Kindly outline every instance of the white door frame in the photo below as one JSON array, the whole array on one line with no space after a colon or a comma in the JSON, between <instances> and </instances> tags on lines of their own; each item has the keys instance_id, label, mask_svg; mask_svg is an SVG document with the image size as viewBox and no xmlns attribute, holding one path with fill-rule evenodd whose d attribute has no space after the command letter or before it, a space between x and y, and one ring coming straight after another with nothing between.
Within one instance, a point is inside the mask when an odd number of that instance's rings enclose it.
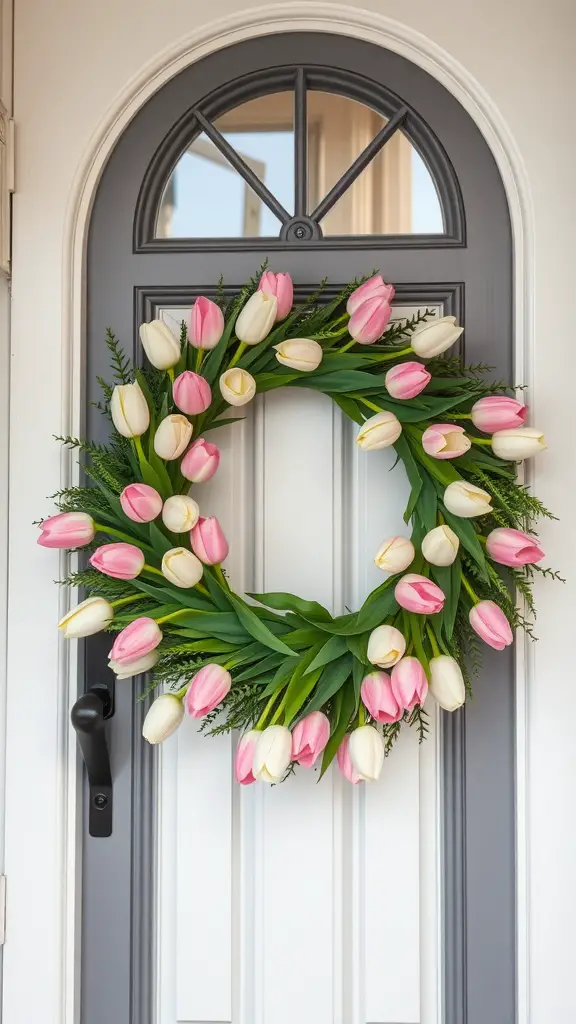
<instances>
[{"instance_id":1,"label":"white door frame","mask_svg":"<svg viewBox=\"0 0 576 1024\"><path fill-rule=\"evenodd\" d=\"M31 702L21 654L30 628L13 614L8 621L8 711L6 830L6 858L9 887L8 943L4 955L3 1024L26 1024L41 1017L30 1006L42 1007L42 1019L60 1024L77 1024L79 893L79 822L80 794L77 752L68 717L77 689L76 662L72 645L59 647L58 663L46 677L44 694ZM76 176L64 229L61 366L63 399L60 433L78 433L81 419L85 246L91 206L100 175L113 146L137 110L159 87L189 64L223 46L270 32L318 31L344 34L376 43L408 58L442 83L470 114L484 135L500 169L510 205L515 251L515 356L517 377L531 385L534 356L533 273L534 223L529 184L519 151L503 118L480 84L444 50L412 29L388 18L354 8L308 1L250 10L209 24L157 56L126 87L95 132ZM528 1024L528 1011L527 760L528 715L525 694L533 679L532 653L520 637L518 645L517 697L518 887L519 1023ZM13 433L27 416L40 424L55 419L50 393L24 387L24 369L31 359L22 339L14 338L14 359L19 368L12 391ZM38 594L39 644L54 612L54 599L46 604L43 590ZM52 489L67 486L75 474L71 458L62 458L60 482L54 480ZM43 510L20 507L17 487L11 514L31 520ZM16 553L12 554L10 592L22 592ZM36 1005L31 987L36 984L43 991ZM26 469L17 463L13 467L14 480ZM65 562L62 557L59 570L61 579ZM41 871L36 860L44 854ZM51 575L53 567L40 570ZM61 605L69 599L62 592Z\"/></svg>"}]
</instances>

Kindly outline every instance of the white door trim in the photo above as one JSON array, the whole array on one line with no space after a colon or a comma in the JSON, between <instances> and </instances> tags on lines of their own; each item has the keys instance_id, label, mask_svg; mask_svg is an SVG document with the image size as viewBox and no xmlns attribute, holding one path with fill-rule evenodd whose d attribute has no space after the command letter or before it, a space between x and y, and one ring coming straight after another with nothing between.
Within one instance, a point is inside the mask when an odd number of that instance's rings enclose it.
<instances>
[{"instance_id":1,"label":"white door trim","mask_svg":"<svg viewBox=\"0 0 576 1024\"><path fill-rule=\"evenodd\" d=\"M499 167L509 201L514 240L515 292L515 359L517 376L531 385L534 351L533 286L534 221L528 178L516 143L501 113L476 79L444 50L418 32L392 19L348 6L306 1L255 8L211 23L156 56L127 85L96 129L76 175L68 206L64 232L62 312L63 316L61 433L78 433L81 421L82 365L86 238L92 203L101 173L114 146L135 113L157 89L186 66L208 54L232 43L272 32L314 31L336 33L370 41L403 55L441 82L469 113L485 137ZM67 1024L78 1023L78 933L79 919L78 880L80 863L78 765L75 744L70 734L69 710L77 691L75 652L61 648L57 672L58 746L53 752L54 797L57 820L58 850L43 875L46 892L58 892L59 921L52 919L53 897L29 907L29 927L51 932L61 953L61 976L45 1009L45 1018ZM527 793L526 754L527 711L525 693L532 671L532 655L521 639L518 645L517 704L518 762L518 884L519 1024L528 1022L528 965L526 815ZM5 983L13 1001L17 986L22 992L35 971L20 943L6 963ZM34 835L34 806L15 812L15 799L8 803L7 829L22 829L22 813L27 814L28 833L12 840L13 871L18 869L18 843L42 845L42 835ZM68 485L75 475L71 459L63 458L60 488ZM11 402L26 408L25 396L15 389ZM12 693L11 702L28 701L27 695Z\"/></svg>"}]
</instances>

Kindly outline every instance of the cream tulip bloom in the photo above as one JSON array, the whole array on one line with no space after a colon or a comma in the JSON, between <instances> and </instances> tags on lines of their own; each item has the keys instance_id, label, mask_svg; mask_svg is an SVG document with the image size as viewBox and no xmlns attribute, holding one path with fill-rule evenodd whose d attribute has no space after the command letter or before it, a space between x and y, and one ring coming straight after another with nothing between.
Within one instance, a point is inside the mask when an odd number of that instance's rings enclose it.
<instances>
[{"instance_id":1,"label":"cream tulip bloom","mask_svg":"<svg viewBox=\"0 0 576 1024\"><path fill-rule=\"evenodd\" d=\"M93 635L105 629L114 618L114 610L110 603L101 597L94 596L83 601L64 616L58 624L58 628L62 630L66 639L75 639Z\"/></svg>"},{"instance_id":2,"label":"cream tulip bloom","mask_svg":"<svg viewBox=\"0 0 576 1024\"><path fill-rule=\"evenodd\" d=\"M189 444L192 434L192 426L187 417L181 414L172 414L165 417L158 426L154 438L154 450L159 457L167 461L172 461L180 457Z\"/></svg>"},{"instance_id":3,"label":"cream tulip bloom","mask_svg":"<svg viewBox=\"0 0 576 1024\"><path fill-rule=\"evenodd\" d=\"M153 320L141 324L139 330L140 339L149 362L157 369L164 370L174 367L180 358L180 344L168 326L161 320Z\"/></svg>"},{"instance_id":4,"label":"cream tulip bloom","mask_svg":"<svg viewBox=\"0 0 576 1024\"><path fill-rule=\"evenodd\" d=\"M441 655L431 659L429 664L430 668L430 679L429 688L432 695L440 706L447 711L452 712L464 704L466 696L465 685L461 670L456 660L449 656Z\"/></svg>"},{"instance_id":5,"label":"cream tulip bloom","mask_svg":"<svg viewBox=\"0 0 576 1024\"><path fill-rule=\"evenodd\" d=\"M199 559L190 551L184 547L172 548L163 555L161 566L163 575L176 586L182 588L190 588L199 583L203 575L203 566Z\"/></svg>"},{"instance_id":6,"label":"cream tulip bloom","mask_svg":"<svg viewBox=\"0 0 576 1024\"><path fill-rule=\"evenodd\" d=\"M516 427L495 432L492 436L491 441L492 450L498 458L511 461L521 461L534 456L547 448L543 433L535 428L525 427Z\"/></svg>"},{"instance_id":7,"label":"cream tulip bloom","mask_svg":"<svg viewBox=\"0 0 576 1024\"><path fill-rule=\"evenodd\" d=\"M384 745L382 737L376 728L370 725L365 725L353 730L350 736L348 751L353 767L359 776L361 781L374 781L378 779L382 769L384 758Z\"/></svg>"},{"instance_id":8,"label":"cream tulip bloom","mask_svg":"<svg viewBox=\"0 0 576 1024\"><path fill-rule=\"evenodd\" d=\"M162 742L175 732L182 722L184 715L183 701L174 694L166 693L160 695L153 703L145 718L142 729L142 736L151 744L157 744Z\"/></svg>"},{"instance_id":9,"label":"cream tulip bloom","mask_svg":"<svg viewBox=\"0 0 576 1024\"><path fill-rule=\"evenodd\" d=\"M447 525L440 525L427 533L422 542L421 546L422 554L429 563L438 566L448 566L452 564L457 556L460 544L459 539L453 530Z\"/></svg>"},{"instance_id":10,"label":"cream tulip bloom","mask_svg":"<svg viewBox=\"0 0 576 1024\"><path fill-rule=\"evenodd\" d=\"M414 546L408 538L401 536L389 537L384 541L375 556L374 560L376 565L382 570L393 574L404 571L413 561L415 554Z\"/></svg>"},{"instance_id":11,"label":"cream tulip bloom","mask_svg":"<svg viewBox=\"0 0 576 1024\"><path fill-rule=\"evenodd\" d=\"M491 496L485 491L475 485L463 480L451 482L445 490L443 499L446 509L453 514L462 518L470 518L490 513L492 511Z\"/></svg>"},{"instance_id":12,"label":"cream tulip bloom","mask_svg":"<svg viewBox=\"0 0 576 1024\"><path fill-rule=\"evenodd\" d=\"M394 444L402 432L401 424L393 413L386 411L382 411L366 420L360 428L356 438L356 443L364 450L377 450Z\"/></svg>"},{"instance_id":13,"label":"cream tulip bloom","mask_svg":"<svg viewBox=\"0 0 576 1024\"><path fill-rule=\"evenodd\" d=\"M154 667L158 660L159 656L157 650L153 650L131 662L121 663L112 659L108 663L108 668L115 673L118 680L130 678L147 672Z\"/></svg>"},{"instance_id":14,"label":"cream tulip bloom","mask_svg":"<svg viewBox=\"0 0 576 1024\"><path fill-rule=\"evenodd\" d=\"M127 385L118 385L114 388L110 403L110 413L116 430L123 436L127 438L139 437L147 431L150 421L150 415L148 405L139 384L135 382Z\"/></svg>"},{"instance_id":15,"label":"cream tulip bloom","mask_svg":"<svg viewBox=\"0 0 576 1024\"><path fill-rule=\"evenodd\" d=\"M248 300L241 311L236 321L235 328L235 335L243 344L252 345L257 344L266 338L275 323L277 310L277 296L267 294L258 289Z\"/></svg>"},{"instance_id":16,"label":"cream tulip bloom","mask_svg":"<svg viewBox=\"0 0 576 1024\"><path fill-rule=\"evenodd\" d=\"M281 781L292 758L292 734L286 727L278 725L272 725L262 731L258 736L254 753L253 774L256 780L271 783L277 783Z\"/></svg>"},{"instance_id":17,"label":"cream tulip bloom","mask_svg":"<svg viewBox=\"0 0 576 1024\"><path fill-rule=\"evenodd\" d=\"M233 406L237 407L245 405L253 399L256 393L256 383L252 375L245 370L239 367L233 367L224 372L220 377L219 382L220 389L222 396L227 403Z\"/></svg>"},{"instance_id":18,"label":"cream tulip bloom","mask_svg":"<svg viewBox=\"0 0 576 1024\"><path fill-rule=\"evenodd\" d=\"M323 348L317 341L310 339L290 339L273 346L277 353L276 358L280 364L299 371L308 372L318 369L323 357Z\"/></svg>"},{"instance_id":19,"label":"cream tulip bloom","mask_svg":"<svg viewBox=\"0 0 576 1024\"><path fill-rule=\"evenodd\" d=\"M393 666L401 659L405 652L406 646L406 641L403 635L399 630L392 626L384 624L374 629L369 636L367 651L368 660L373 664L385 669Z\"/></svg>"},{"instance_id":20,"label":"cream tulip bloom","mask_svg":"<svg viewBox=\"0 0 576 1024\"><path fill-rule=\"evenodd\" d=\"M456 318L452 316L447 316L425 322L417 326L410 336L410 343L413 350L419 357L424 359L437 357L456 342L464 330L456 322Z\"/></svg>"},{"instance_id":21,"label":"cream tulip bloom","mask_svg":"<svg viewBox=\"0 0 576 1024\"><path fill-rule=\"evenodd\" d=\"M162 519L164 524L171 533L185 533L190 531L197 523L199 516L199 507L197 502L191 497L187 495L176 494L165 500L162 510Z\"/></svg>"}]
</instances>

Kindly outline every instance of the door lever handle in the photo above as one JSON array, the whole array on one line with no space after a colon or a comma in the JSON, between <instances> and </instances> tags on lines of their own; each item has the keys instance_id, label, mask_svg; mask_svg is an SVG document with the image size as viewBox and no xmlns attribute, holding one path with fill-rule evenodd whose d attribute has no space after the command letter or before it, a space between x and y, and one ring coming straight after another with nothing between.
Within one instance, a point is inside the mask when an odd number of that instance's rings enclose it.
<instances>
[{"instance_id":1,"label":"door lever handle","mask_svg":"<svg viewBox=\"0 0 576 1024\"><path fill-rule=\"evenodd\" d=\"M113 798L112 781L105 725L105 720L112 715L112 695L106 686L95 685L78 698L71 711L71 722L76 732L78 741L86 767L89 786L89 834L94 837L109 837L112 833L112 818Z\"/></svg>"}]
</instances>

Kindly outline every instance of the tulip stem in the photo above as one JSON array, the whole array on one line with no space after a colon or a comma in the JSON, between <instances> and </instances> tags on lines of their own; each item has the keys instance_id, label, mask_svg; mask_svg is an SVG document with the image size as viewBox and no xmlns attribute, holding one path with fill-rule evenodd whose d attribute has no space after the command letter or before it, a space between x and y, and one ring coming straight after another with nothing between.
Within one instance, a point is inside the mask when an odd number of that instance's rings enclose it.
<instances>
[{"instance_id":1,"label":"tulip stem","mask_svg":"<svg viewBox=\"0 0 576 1024\"><path fill-rule=\"evenodd\" d=\"M427 622L426 628L431 645L433 652L434 656L436 657L440 656L440 650L433 630Z\"/></svg>"},{"instance_id":2,"label":"tulip stem","mask_svg":"<svg viewBox=\"0 0 576 1024\"><path fill-rule=\"evenodd\" d=\"M366 724L366 709L362 702L360 702L358 712L358 723L359 727L360 727Z\"/></svg>"},{"instance_id":3,"label":"tulip stem","mask_svg":"<svg viewBox=\"0 0 576 1024\"><path fill-rule=\"evenodd\" d=\"M273 716L270 723L272 725L276 724L278 720L283 712L287 697L289 691L286 691L285 695L280 703Z\"/></svg>"},{"instance_id":4,"label":"tulip stem","mask_svg":"<svg viewBox=\"0 0 576 1024\"><path fill-rule=\"evenodd\" d=\"M181 609L161 617L154 620L157 624L161 624L165 622L170 621L182 615L197 614L203 614L200 610L189 608Z\"/></svg>"},{"instance_id":5,"label":"tulip stem","mask_svg":"<svg viewBox=\"0 0 576 1024\"><path fill-rule=\"evenodd\" d=\"M157 575L165 579L163 573L159 570L145 563L143 567L143 571L146 571L155 575Z\"/></svg>"},{"instance_id":6,"label":"tulip stem","mask_svg":"<svg viewBox=\"0 0 576 1024\"><path fill-rule=\"evenodd\" d=\"M213 567L215 574L221 583L224 588L228 590L230 589L228 582L225 576L220 563L216 563Z\"/></svg>"},{"instance_id":7,"label":"tulip stem","mask_svg":"<svg viewBox=\"0 0 576 1024\"><path fill-rule=\"evenodd\" d=\"M199 583L197 584L196 585L196 589L201 593L206 596L210 597L210 594L207 588L202 585L204 584Z\"/></svg>"},{"instance_id":8,"label":"tulip stem","mask_svg":"<svg viewBox=\"0 0 576 1024\"><path fill-rule=\"evenodd\" d=\"M386 411L374 403L362 397L357 396L357 400L358 400L372 410L376 412L381 412Z\"/></svg>"},{"instance_id":9,"label":"tulip stem","mask_svg":"<svg viewBox=\"0 0 576 1024\"><path fill-rule=\"evenodd\" d=\"M479 438L473 437L469 439L475 444L489 446L492 444L492 440L487 438Z\"/></svg>"},{"instance_id":10,"label":"tulip stem","mask_svg":"<svg viewBox=\"0 0 576 1024\"><path fill-rule=\"evenodd\" d=\"M243 354L247 346L244 342L240 342L236 351L233 356L228 368L230 369L236 365Z\"/></svg>"},{"instance_id":11,"label":"tulip stem","mask_svg":"<svg viewBox=\"0 0 576 1024\"><path fill-rule=\"evenodd\" d=\"M467 420L472 420L472 414L458 414L446 413L448 419L462 420L466 419Z\"/></svg>"},{"instance_id":12,"label":"tulip stem","mask_svg":"<svg viewBox=\"0 0 576 1024\"><path fill-rule=\"evenodd\" d=\"M384 361L398 358L399 357L411 353L413 350L411 346L388 353L384 353L380 356L379 361Z\"/></svg>"},{"instance_id":13,"label":"tulip stem","mask_svg":"<svg viewBox=\"0 0 576 1024\"><path fill-rule=\"evenodd\" d=\"M123 598L110 602L112 608L116 608L120 607L131 602L145 599L150 596L146 594L137 594L127 597Z\"/></svg>"},{"instance_id":14,"label":"tulip stem","mask_svg":"<svg viewBox=\"0 0 576 1024\"><path fill-rule=\"evenodd\" d=\"M479 603L480 599L476 594L463 572L461 574L461 581L473 602L475 604Z\"/></svg>"},{"instance_id":15,"label":"tulip stem","mask_svg":"<svg viewBox=\"0 0 576 1024\"><path fill-rule=\"evenodd\" d=\"M175 377L174 368L170 367L166 369L171 383L173 385Z\"/></svg>"},{"instance_id":16,"label":"tulip stem","mask_svg":"<svg viewBox=\"0 0 576 1024\"><path fill-rule=\"evenodd\" d=\"M204 350L199 348L196 353L195 367L195 371L197 374L200 370L204 356Z\"/></svg>"},{"instance_id":17,"label":"tulip stem","mask_svg":"<svg viewBox=\"0 0 576 1024\"><path fill-rule=\"evenodd\" d=\"M274 704L278 696L278 691L271 696L271 697L265 707L258 721L254 727L257 730L263 729L265 725L268 715Z\"/></svg>"},{"instance_id":18,"label":"tulip stem","mask_svg":"<svg viewBox=\"0 0 576 1024\"><path fill-rule=\"evenodd\" d=\"M341 354L352 348L355 343L355 339L352 338L351 340L339 349L339 353L337 354Z\"/></svg>"},{"instance_id":19,"label":"tulip stem","mask_svg":"<svg viewBox=\"0 0 576 1024\"><path fill-rule=\"evenodd\" d=\"M116 537L123 541L136 546L147 547L150 551L149 545L146 545L142 542L110 526L94 522L95 531Z\"/></svg>"}]
</instances>

